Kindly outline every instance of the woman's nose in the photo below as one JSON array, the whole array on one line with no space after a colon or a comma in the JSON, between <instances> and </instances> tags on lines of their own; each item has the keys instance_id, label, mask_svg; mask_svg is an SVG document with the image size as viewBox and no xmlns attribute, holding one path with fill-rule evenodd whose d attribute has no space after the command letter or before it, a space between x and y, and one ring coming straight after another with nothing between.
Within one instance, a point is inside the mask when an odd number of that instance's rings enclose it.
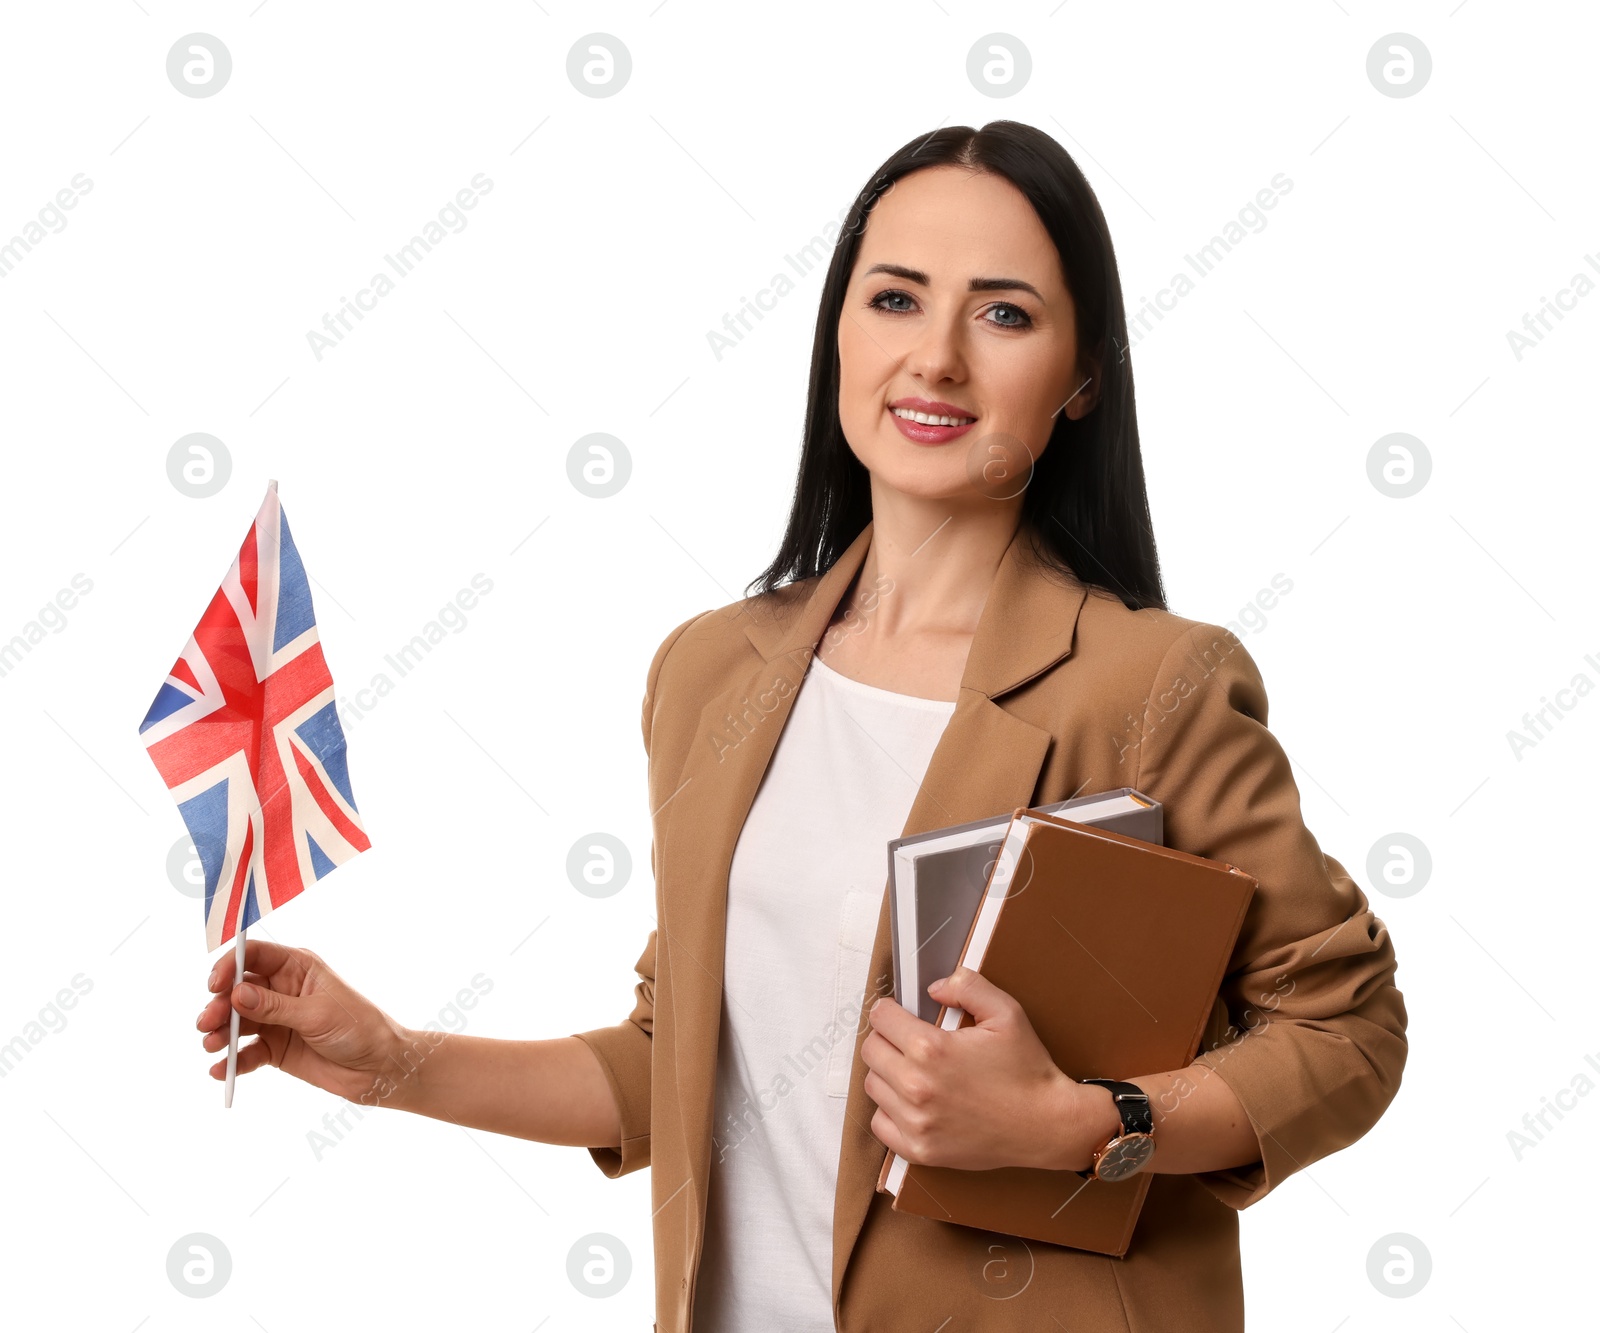
<instances>
[{"instance_id":1,"label":"woman's nose","mask_svg":"<svg viewBox=\"0 0 1600 1333\"><path fill-rule=\"evenodd\" d=\"M915 332L902 362L903 368L930 386L945 380L963 380L965 376L965 354L960 332L949 324L938 321L929 321Z\"/></svg>"}]
</instances>

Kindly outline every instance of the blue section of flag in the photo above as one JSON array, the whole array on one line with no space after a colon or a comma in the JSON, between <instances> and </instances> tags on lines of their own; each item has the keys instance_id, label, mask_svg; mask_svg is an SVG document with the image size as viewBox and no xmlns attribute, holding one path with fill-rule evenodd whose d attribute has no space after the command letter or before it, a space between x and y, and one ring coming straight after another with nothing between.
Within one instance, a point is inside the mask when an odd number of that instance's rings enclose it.
<instances>
[{"instance_id":1,"label":"blue section of flag","mask_svg":"<svg viewBox=\"0 0 1600 1333\"><path fill-rule=\"evenodd\" d=\"M280 512L279 591L276 623L273 648L276 652L316 624L308 580L290 532L286 517Z\"/></svg>"},{"instance_id":2,"label":"blue section of flag","mask_svg":"<svg viewBox=\"0 0 1600 1333\"><path fill-rule=\"evenodd\" d=\"M215 785L178 805L203 869L205 886L205 907L208 919L213 897L218 884L226 852L228 823L228 779L223 779Z\"/></svg>"},{"instance_id":3,"label":"blue section of flag","mask_svg":"<svg viewBox=\"0 0 1600 1333\"><path fill-rule=\"evenodd\" d=\"M247 928L261 918L257 905L254 882L254 873L252 869L249 878L245 898L243 918L240 929Z\"/></svg>"},{"instance_id":4,"label":"blue section of flag","mask_svg":"<svg viewBox=\"0 0 1600 1333\"><path fill-rule=\"evenodd\" d=\"M141 734L157 723L178 710L194 701L194 696L179 689L169 683L163 683L139 729Z\"/></svg>"},{"instance_id":5,"label":"blue section of flag","mask_svg":"<svg viewBox=\"0 0 1600 1333\"><path fill-rule=\"evenodd\" d=\"M330 702L299 725L296 732L320 763L343 798L354 809L353 790L349 779L345 737L337 715L335 703Z\"/></svg>"},{"instance_id":6,"label":"blue section of flag","mask_svg":"<svg viewBox=\"0 0 1600 1333\"><path fill-rule=\"evenodd\" d=\"M306 836L315 878L319 880L336 868L334 862L327 856L308 832Z\"/></svg>"}]
</instances>

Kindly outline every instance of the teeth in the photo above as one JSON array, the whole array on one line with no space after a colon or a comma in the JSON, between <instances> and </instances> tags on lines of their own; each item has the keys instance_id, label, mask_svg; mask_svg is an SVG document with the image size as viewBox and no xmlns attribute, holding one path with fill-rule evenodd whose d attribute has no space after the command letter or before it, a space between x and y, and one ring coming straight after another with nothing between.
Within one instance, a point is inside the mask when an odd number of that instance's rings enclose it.
<instances>
[{"instance_id":1,"label":"teeth","mask_svg":"<svg viewBox=\"0 0 1600 1333\"><path fill-rule=\"evenodd\" d=\"M891 409L893 414L904 419L912 420L922 424L942 426L957 426L971 423L976 418L960 417L936 416L897 407Z\"/></svg>"}]
</instances>

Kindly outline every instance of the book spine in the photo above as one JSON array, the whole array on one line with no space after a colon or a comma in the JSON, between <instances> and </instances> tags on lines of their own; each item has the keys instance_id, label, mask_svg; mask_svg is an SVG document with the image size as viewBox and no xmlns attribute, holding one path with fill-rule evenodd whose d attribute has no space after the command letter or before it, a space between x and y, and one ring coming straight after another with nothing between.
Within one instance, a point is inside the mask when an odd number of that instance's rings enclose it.
<instances>
[{"instance_id":1,"label":"book spine","mask_svg":"<svg viewBox=\"0 0 1600 1333\"><path fill-rule=\"evenodd\" d=\"M1028 822L1020 817L1027 807L1018 807L1014 812L985 885L985 889L967 932L959 957L959 966L981 971L981 959L973 959L973 940L980 920L984 915L998 876L1004 871L1006 897L1017 865L1026 850L1029 833ZM969 1013L942 1004L935 1018L935 1026L948 1030L956 1030L973 1022ZM1003 910L1003 897L995 912Z\"/></svg>"}]
</instances>

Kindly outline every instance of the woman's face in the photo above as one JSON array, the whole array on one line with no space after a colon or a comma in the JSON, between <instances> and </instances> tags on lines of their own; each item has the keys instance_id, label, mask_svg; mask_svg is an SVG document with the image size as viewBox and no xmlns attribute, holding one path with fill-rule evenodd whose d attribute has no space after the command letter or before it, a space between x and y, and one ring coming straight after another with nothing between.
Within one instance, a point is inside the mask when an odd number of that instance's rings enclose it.
<instances>
[{"instance_id":1,"label":"woman's face","mask_svg":"<svg viewBox=\"0 0 1600 1333\"><path fill-rule=\"evenodd\" d=\"M916 171L895 183L870 212L839 320L840 416L846 440L875 482L926 499L980 496L997 499L1019 495L1048 440L1058 410L1076 420L1092 407L1098 386L1093 365L1080 365L1073 305L1054 244L1025 197L1005 179L948 165ZM896 414L904 405L927 416L960 418L955 426L923 425Z\"/></svg>"}]
</instances>

